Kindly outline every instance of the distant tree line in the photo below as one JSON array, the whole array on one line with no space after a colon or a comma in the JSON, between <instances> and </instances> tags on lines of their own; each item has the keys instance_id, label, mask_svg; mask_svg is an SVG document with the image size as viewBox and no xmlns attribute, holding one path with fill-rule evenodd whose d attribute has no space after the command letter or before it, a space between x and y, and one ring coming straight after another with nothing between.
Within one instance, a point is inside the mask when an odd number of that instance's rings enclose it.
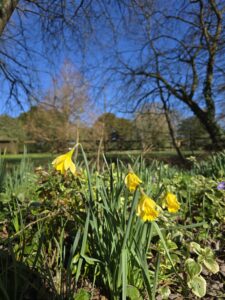
<instances>
[{"instance_id":1,"label":"distant tree line","mask_svg":"<svg viewBox=\"0 0 225 300\"><path fill-rule=\"evenodd\" d=\"M136 150L148 151L155 150L166 150L175 148L180 157L179 150L211 149L213 145L208 132L196 116L191 116L187 118L182 117L179 110L170 109L166 104L164 105L160 102L146 103L138 110L132 114L130 118L119 117L112 113L106 112L100 115L96 115L95 108L90 100L88 84L70 61L65 61L57 77L53 79L51 88L47 90L41 102L36 105L30 107L29 111L23 112L16 118L5 115L0 115L0 143L1 153L6 147L6 143L10 144L11 149L19 149L15 151L23 151L24 145L27 147L28 152L58 152L66 151L76 143L81 142L87 151ZM224 118L220 120L221 133L224 132L223 125Z\"/></svg>"},{"instance_id":2,"label":"distant tree line","mask_svg":"<svg viewBox=\"0 0 225 300\"><path fill-rule=\"evenodd\" d=\"M99 116L91 125L76 119L72 119L65 112L65 108L47 107L43 104L31 108L31 109L15 118L5 115L0 115L0 141L7 138L17 140L20 145L20 151L23 151L23 145L25 144L29 152L58 152L65 151L71 147L78 141L82 143L86 151L97 151L100 147L102 151L121 150L134 150L151 151L172 149L173 146L165 116L160 108L156 106L149 106L142 111L135 114L132 119L119 117L112 113L105 113ZM184 119L180 119L178 112L172 112L172 118L176 140L179 147L184 150L211 149L211 141L207 132L196 117L192 116Z\"/></svg>"}]
</instances>

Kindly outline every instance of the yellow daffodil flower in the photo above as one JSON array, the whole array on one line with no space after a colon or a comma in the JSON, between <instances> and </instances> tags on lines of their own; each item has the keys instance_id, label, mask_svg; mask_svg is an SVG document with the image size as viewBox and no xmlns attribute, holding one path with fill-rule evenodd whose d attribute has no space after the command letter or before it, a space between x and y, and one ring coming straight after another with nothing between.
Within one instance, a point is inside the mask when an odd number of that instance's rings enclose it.
<instances>
[{"instance_id":1,"label":"yellow daffodil flower","mask_svg":"<svg viewBox=\"0 0 225 300\"><path fill-rule=\"evenodd\" d=\"M180 204L177 199L176 195L170 192L167 192L166 197L165 195L164 203L167 207L169 212L172 213L176 213L180 208Z\"/></svg>"},{"instance_id":2,"label":"yellow daffodil flower","mask_svg":"<svg viewBox=\"0 0 225 300\"><path fill-rule=\"evenodd\" d=\"M145 194L143 192L142 194L137 207L137 215L144 221L154 221L158 216L160 212L161 208L156 204L154 200L153 200Z\"/></svg>"},{"instance_id":3,"label":"yellow daffodil flower","mask_svg":"<svg viewBox=\"0 0 225 300\"><path fill-rule=\"evenodd\" d=\"M134 192L136 189L142 182L136 174L132 172L129 172L125 178L125 183L130 192Z\"/></svg>"},{"instance_id":4,"label":"yellow daffodil flower","mask_svg":"<svg viewBox=\"0 0 225 300\"><path fill-rule=\"evenodd\" d=\"M61 172L61 174L65 174L65 172L69 169L75 176L76 172L76 168L75 165L72 160L72 156L74 152L74 148L65 154L59 156L54 160L53 160L52 164L55 169Z\"/></svg>"}]
</instances>

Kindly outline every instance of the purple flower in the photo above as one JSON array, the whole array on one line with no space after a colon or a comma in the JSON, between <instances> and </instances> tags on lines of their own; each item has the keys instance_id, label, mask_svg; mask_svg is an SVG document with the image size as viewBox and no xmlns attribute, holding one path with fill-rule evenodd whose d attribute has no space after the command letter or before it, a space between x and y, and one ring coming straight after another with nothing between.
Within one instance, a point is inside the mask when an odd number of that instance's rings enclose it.
<instances>
[{"instance_id":1,"label":"purple flower","mask_svg":"<svg viewBox=\"0 0 225 300\"><path fill-rule=\"evenodd\" d=\"M224 181L220 182L217 186L217 189L220 190L225 190L225 182Z\"/></svg>"}]
</instances>

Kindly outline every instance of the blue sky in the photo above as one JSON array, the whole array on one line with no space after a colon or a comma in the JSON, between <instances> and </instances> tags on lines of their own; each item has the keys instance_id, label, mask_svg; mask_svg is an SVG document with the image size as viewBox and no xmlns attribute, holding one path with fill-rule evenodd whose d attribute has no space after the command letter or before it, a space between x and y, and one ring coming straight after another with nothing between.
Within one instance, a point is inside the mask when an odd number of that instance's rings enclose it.
<instances>
[{"instance_id":1,"label":"blue sky","mask_svg":"<svg viewBox=\"0 0 225 300\"><path fill-rule=\"evenodd\" d=\"M73 33L69 30L64 30L62 36L57 36L58 39L52 39L51 48L47 35L43 43L40 23L35 15L14 13L5 32L5 36L0 41L0 50L2 46L7 53L17 58L19 62L28 65L32 70L30 79L18 69L18 77L25 76L32 86L38 99L42 99L52 84L52 77L59 76L59 71L62 67L64 61L69 60L74 64L74 68L81 72L90 85L89 96L95 104L96 111L100 113L105 111L104 103L107 103L106 107L106 111L114 112L119 116L131 117L133 114L124 114L125 109L132 110L131 104L133 99L128 102L129 94L132 90L132 85L129 90L119 75L121 65L116 65L118 73L107 72L109 69L115 67L116 53L122 61L132 67L136 67L140 65L145 65L147 70L155 67L153 62L149 60L150 54L148 46L143 47L148 37L144 35L146 23L142 15L138 14L129 17L127 11L121 11L119 6L110 6L111 22L101 16L92 20L94 27L93 31L86 25L85 20L78 16L74 21L76 29ZM13 116L17 116L21 110L15 101L11 101L10 107L5 105L8 95L9 90L9 85L2 80L0 94L1 101L0 108L0 113L8 113ZM173 22L161 24L160 16L156 15L155 20L158 24L159 28L164 28L164 34L172 34L176 37L182 36L187 30L186 25L178 26ZM187 1L180 2L174 1L165 4L165 1L159 0L156 5L163 8L165 12L171 9L173 10ZM167 50L175 44L166 37L157 42L157 47L163 51ZM175 73L175 80L179 77L184 81L183 68L182 64L178 67L172 65L171 71ZM134 97L139 97L144 93L151 89L151 84L146 82ZM24 92L20 90L20 100L23 104L25 110L29 108L27 104ZM93 7L96 17L100 12L100 4ZM29 50L30 55L24 55L23 48L24 43ZM3 58L8 65L14 67L12 62L4 56ZM110 26L114 26L117 33L115 36L109 29ZM183 110L185 108L177 102L175 102L176 107ZM125 15L126 22L122 24L122 14ZM20 31L19 24L23 24L23 32ZM189 115L188 110L184 110L184 115ZM128 103L128 107L124 107L124 102ZM81 38L84 36L89 38L86 40ZM93 2L96 3L105 3L103 2ZM148 25L151 26L150 20ZM145 6L146 13L148 12Z\"/></svg>"}]
</instances>

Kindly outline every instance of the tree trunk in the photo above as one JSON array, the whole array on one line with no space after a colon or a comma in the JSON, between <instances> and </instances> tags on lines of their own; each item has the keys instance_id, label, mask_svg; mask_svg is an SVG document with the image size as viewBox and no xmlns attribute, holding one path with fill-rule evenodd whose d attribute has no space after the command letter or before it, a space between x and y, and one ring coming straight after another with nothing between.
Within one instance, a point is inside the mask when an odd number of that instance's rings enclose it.
<instances>
[{"instance_id":1,"label":"tree trunk","mask_svg":"<svg viewBox=\"0 0 225 300\"><path fill-rule=\"evenodd\" d=\"M165 100L163 102L164 111L168 126L172 143L180 159L183 163L186 163L186 160L181 151L177 143L175 136L174 131L170 118L167 106Z\"/></svg>"},{"instance_id":2,"label":"tree trunk","mask_svg":"<svg viewBox=\"0 0 225 300\"><path fill-rule=\"evenodd\" d=\"M0 36L1 36L3 32L5 27L11 16L19 1L20 0L2 0L0 4Z\"/></svg>"},{"instance_id":3,"label":"tree trunk","mask_svg":"<svg viewBox=\"0 0 225 300\"><path fill-rule=\"evenodd\" d=\"M168 95L168 99L166 100L163 93L162 87L161 87L159 79L157 79L157 83L159 90L160 98L163 104L164 113L165 115L168 126L169 131L172 142L173 145L181 161L181 162L185 163L186 161L186 160L181 151L177 143L174 132L173 126L171 122L171 120L169 114L167 102L169 99L170 95ZM157 68L158 66L158 61L157 63Z\"/></svg>"},{"instance_id":4,"label":"tree trunk","mask_svg":"<svg viewBox=\"0 0 225 300\"><path fill-rule=\"evenodd\" d=\"M200 117L199 118L203 125L206 129L209 134L211 140L213 144L212 147L215 150L220 150L225 149L225 134L217 123L215 119L214 118L210 118L210 116L202 114L204 115Z\"/></svg>"}]
</instances>

